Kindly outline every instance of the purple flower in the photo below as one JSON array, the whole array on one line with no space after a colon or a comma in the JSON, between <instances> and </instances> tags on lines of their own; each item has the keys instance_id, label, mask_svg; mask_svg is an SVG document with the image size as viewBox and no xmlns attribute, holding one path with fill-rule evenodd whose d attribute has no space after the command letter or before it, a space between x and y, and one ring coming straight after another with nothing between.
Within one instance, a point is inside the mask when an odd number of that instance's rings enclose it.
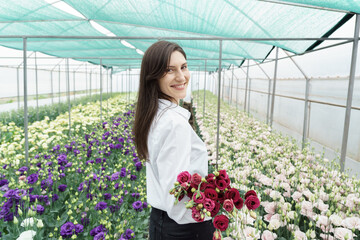
<instances>
[{"instance_id":1,"label":"purple flower","mask_svg":"<svg viewBox=\"0 0 360 240\"><path fill-rule=\"evenodd\" d=\"M135 175L131 175L130 180L134 181L135 180L137 179L137 176Z\"/></svg>"},{"instance_id":2,"label":"purple flower","mask_svg":"<svg viewBox=\"0 0 360 240\"><path fill-rule=\"evenodd\" d=\"M107 203L100 201L102 202L97 203L95 207L95 210L103 210L107 208Z\"/></svg>"},{"instance_id":3,"label":"purple flower","mask_svg":"<svg viewBox=\"0 0 360 240\"><path fill-rule=\"evenodd\" d=\"M142 168L143 167L141 162L140 161L135 163L136 171L140 171Z\"/></svg>"},{"instance_id":4,"label":"purple flower","mask_svg":"<svg viewBox=\"0 0 360 240\"><path fill-rule=\"evenodd\" d=\"M148 207L148 203L147 202L143 202L143 209L147 208Z\"/></svg>"},{"instance_id":5,"label":"purple flower","mask_svg":"<svg viewBox=\"0 0 360 240\"><path fill-rule=\"evenodd\" d=\"M61 227L60 231L60 235L65 238L70 238L73 234L75 230L75 226L72 222L68 222L64 224Z\"/></svg>"},{"instance_id":6,"label":"purple flower","mask_svg":"<svg viewBox=\"0 0 360 240\"><path fill-rule=\"evenodd\" d=\"M116 172L117 173L113 173L111 176L110 181L114 181L119 179L120 172Z\"/></svg>"},{"instance_id":7,"label":"purple flower","mask_svg":"<svg viewBox=\"0 0 360 240\"><path fill-rule=\"evenodd\" d=\"M84 226L80 224L76 224L75 227L75 233L78 234L82 232L83 232L84 228Z\"/></svg>"},{"instance_id":8,"label":"purple flower","mask_svg":"<svg viewBox=\"0 0 360 240\"><path fill-rule=\"evenodd\" d=\"M10 182L6 179L1 179L0 182L0 187L1 187L8 184Z\"/></svg>"},{"instance_id":9,"label":"purple flower","mask_svg":"<svg viewBox=\"0 0 360 240\"><path fill-rule=\"evenodd\" d=\"M104 196L105 201L106 200L111 199L112 195L109 193L105 193Z\"/></svg>"},{"instance_id":10,"label":"purple flower","mask_svg":"<svg viewBox=\"0 0 360 240\"><path fill-rule=\"evenodd\" d=\"M43 214L45 209L44 208L42 205L38 204L36 207L36 212L40 214L41 216Z\"/></svg>"},{"instance_id":11,"label":"purple flower","mask_svg":"<svg viewBox=\"0 0 360 240\"><path fill-rule=\"evenodd\" d=\"M130 239L135 238L134 230L133 232L131 229L127 229L124 234L126 239Z\"/></svg>"},{"instance_id":12,"label":"purple flower","mask_svg":"<svg viewBox=\"0 0 360 240\"><path fill-rule=\"evenodd\" d=\"M132 193L131 196L135 198L139 198L140 196L140 194L138 193Z\"/></svg>"},{"instance_id":13,"label":"purple flower","mask_svg":"<svg viewBox=\"0 0 360 240\"><path fill-rule=\"evenodd\" d=\"M23 172L28 171L28 167L24 166L20 168L19 167L19 171L22 173L25 173Z\"/></svg>"},{"instance_id":14,"label":"purple flower","mask_svg":"<svg viewBox=\"0 0 360 240\"><path fill-rule=\"evenodd\" d=\"M94 240L104 240L105 238L105 233L103 232L98 233L96 236L95 234Z\"/></svg>"},{"instance_id":15,"label":"purple flower","mask_svg":"<svg viewBox=\"0 0 360 240\"><path fill-rule=\"evenodd\" d=\"M90 235L93 236L94 236L101 232L105 232L106 230L106 228L102 225L100 225L96 227L90 231Z\"/></svg>"},{"instance_id":16,"label":"purple flower","mask_svg":"<svg viewBox=\"0 0 360 240\"><path fill-rule=\"evenodd\" d=\"M59 198L60 197L56 194L53 194L52 199L53 202L57 201Z\"/></svg>"},{"instance_id":17,"label":"purple flower","mask_svg":"<svg viewBox=\"0 0 360 240\"><path fill-rule=\"evenodd\" d=\"M67 186L67 185L62 184L58 186L58 190L61 192L64 192L66 190Z\"/></svg>"},{"instance_id":18,"label":"purple flower","mask_svg":"<svg viewBox=\"0 0 360 240\"><path fill-rule=\"evenodd\" d=\"M135 211L142 211L142 202L141 201L137 201L133 203L132 206Z\"/></svg>"},{"instance_id":19,"label":"purple flower","mask_svg":"<svg viewBox=\"0 0 360 240\"><path fill-rule=\"evenodd\" d=\"M58 164L62 166L66 165L68 163L67 159L67 155L63 153L59 155L57 159L58 160Z\"/></svg>"},{"instance_id":20,"label":"purple flower","mask_svg":"<svg viewBox=\"0 0 360 240\"><path fill-rule=\"evenodd\" d=\"M36 173L32 174L31 175L27 177L28 183L29 184L33 184L37 182L38 180L38 174L34 174Z\"/></svg>"}]
</instances>

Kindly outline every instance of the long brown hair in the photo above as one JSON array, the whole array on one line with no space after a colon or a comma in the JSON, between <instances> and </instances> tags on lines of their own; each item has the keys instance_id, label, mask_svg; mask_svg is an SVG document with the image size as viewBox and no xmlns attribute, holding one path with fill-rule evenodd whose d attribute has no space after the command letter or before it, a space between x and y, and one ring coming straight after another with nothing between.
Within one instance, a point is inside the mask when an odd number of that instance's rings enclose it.
<instances>
[{"instance_id":1,"label":"long brown hair","mask_svg":"<svg viewBox=\"0 0 360 240\"><path fill-rule=\"evenodd\" d=\"M158 99L165 99L173 102L175 99L160 91L159 81L166 73L170 60L171 55L174 51L178 51L183 54L186 60L186 55L183 49L176 43L165 41L158 41L149 47L143 55L140 73L139 88L136 105L134 126L133 130L134 136L134 141L137 152L140 159L146 159L148 162L148 151L147 140L151 125L158 108Z\"/></svg>"}]
</instances>

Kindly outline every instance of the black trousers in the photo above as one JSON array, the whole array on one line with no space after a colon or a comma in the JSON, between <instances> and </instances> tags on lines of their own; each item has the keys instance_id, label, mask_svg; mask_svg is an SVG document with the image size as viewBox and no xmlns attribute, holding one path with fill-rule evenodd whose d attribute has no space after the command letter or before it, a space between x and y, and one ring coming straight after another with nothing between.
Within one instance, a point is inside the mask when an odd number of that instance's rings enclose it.
<instances>
[{"instance_id":1,"label":"black trousers","mask_svg":"<svg viewBox=\"0 0 360 240\"><path fill-rule=\"evenodd\" d=\"M166 212L152 207L151 216L150 214L149 240L212 240L215 229L211 221L206 221L199 223L182 224L178 224L168 216Z\"/></svg>"}]
</instances>

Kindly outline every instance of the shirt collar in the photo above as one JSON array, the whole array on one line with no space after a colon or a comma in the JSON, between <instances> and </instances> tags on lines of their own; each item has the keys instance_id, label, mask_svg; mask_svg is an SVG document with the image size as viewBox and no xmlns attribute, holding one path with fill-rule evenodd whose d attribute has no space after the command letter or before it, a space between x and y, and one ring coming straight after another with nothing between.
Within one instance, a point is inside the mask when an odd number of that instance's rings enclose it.
<instances>
[{"instance_id":1,"label":"shirt collar","mask_svg":"<svg viewBox=\"0 0 360 240\"><path fill-rule=\"evenodd\" d=\"M180 114L182 116L188 121L190 119L191 113L186 109L168 100L164 99L159 99L159 109L162 110L166 109L167 108L172 109L176 112Z\"/></svg>"}]
</instances>

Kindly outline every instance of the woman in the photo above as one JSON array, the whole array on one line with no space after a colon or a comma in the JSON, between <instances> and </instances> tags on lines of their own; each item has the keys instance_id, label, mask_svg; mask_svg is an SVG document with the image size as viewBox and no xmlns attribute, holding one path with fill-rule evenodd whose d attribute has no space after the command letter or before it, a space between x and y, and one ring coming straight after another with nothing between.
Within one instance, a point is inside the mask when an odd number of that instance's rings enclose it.
<instances>
[{"instance_id":1,"label":"woman","mask_svg":"<svg viewBox=\"0 0 360 240\"><path fill-rule=\"evenodd\" d=\"M215 229L207 217L204 222L198 223L193 219L191 210L185 208L184 202L190 200L186 197L176 205L174 205L175 197L168 192L176 181L179 173L183 171L188 171L192 174L196 172L203 176L208 175L208 160L206 146L193 130L188 122L191 112L179 106L179 100L185 98L190 75L187 65L185 52L178 44L165 41L159 41L150 46L143 56L140 75L140 83L134 123L135 144L139 157L146 160L147 190L147 201L152 207L150 219L150 240L193 240L211 240Z\"/></svg>"}]
</instances>

